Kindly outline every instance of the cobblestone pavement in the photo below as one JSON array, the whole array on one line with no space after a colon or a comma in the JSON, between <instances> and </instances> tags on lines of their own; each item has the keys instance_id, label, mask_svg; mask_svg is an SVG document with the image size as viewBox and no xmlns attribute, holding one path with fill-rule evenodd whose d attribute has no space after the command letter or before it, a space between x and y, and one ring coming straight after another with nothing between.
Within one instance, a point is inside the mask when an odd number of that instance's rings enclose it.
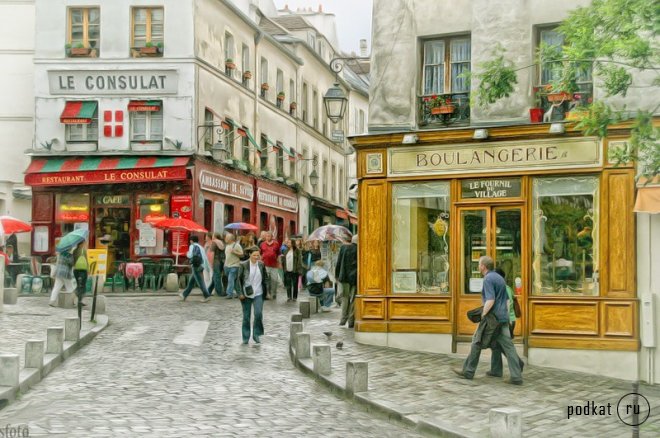
<instances>
[{"instance_id":1,"label":"cobblestone pavement","mask_svg":"<svg viewBox=\"0 0 660 438\"><path fill-rule=\"evenodd\" d=\"M64 309L47 306L48 299L43 297L21 297L15 305L4 304L4 311L0 313L0 353L18 354L20 358L20 367L24 367L25 341L34 339L46 341L47 327L64 327L64 318L77 316L77 309ZM87 331L93 326L89 321L90 314L88 310L91 306L83 307L82 322L82 330ZM84 302L92 302L90 298L85 298Z\"/></svg>"},{"instance_id":2,"label":"cobblestone pavement","mask_svg":"<svg viewBox=\"0 0 660 438\"><path fill-rule=\"evenodd\" d=\"M200 295L192 295L184 304L172 297L108 298L109 327L94 340L18 400L0 412L0 426L28 424L30 436L93 437L180 437L184 436L299 437L415 437L417 433L398 422L390 423L387 418L369 413L359 404L339 398L292 366L288 355L289 316L297 307L293 304L266 302L264 316L266 332L261 345L241 346L240 326L241 314L239 301L214 297L209 304L200 303ZM175 338L182 339L183 327L193 321L209 321L209 330L201 346L174 343ZM47 300L35 303L40 311L47 308ZM21 336L33 334L17 330Z\"/></svg>"},{"instance_id":3,"label":"cobblestone pavement","mask_svg":"<svg viewBox=\"0 0 660 438\"><path fill-rule=\"evenodd\" d=\"M463 358L456 355L421 353L357 344L353 341L353 330L337 326L340 313L337 308L331 313L314 314L310 320L304 320L304 331L311 334L312 344L329 342L322 332L332 331L331 345L342 339L344 346L342 350L332 349L332 374L341 380L348 360L369 361L369 398L415 420L421 419L431 421L438 420L479 436L489 436L488 411L494 407L513 407L522 410L523 437L597 437L602 438L630 436L633 429L619 421L616 408L619 400L633 389L630 382L580 373L540 367L526 366L524 370L524 383L522 387L506 384L503 379L488 377L484 374L489 368L489 362L482 360L474 380L459 379L450 369L462 366ZM650 417L640 428L640 437L660 437L660 386L640 385L640 393L648 399L651 407ZM588 400L598 405L611 404L611 416L577 416L567 419L568 405L585 405ZM505 378L509 376L505 362Z\"/></svg>"}]
</instances>

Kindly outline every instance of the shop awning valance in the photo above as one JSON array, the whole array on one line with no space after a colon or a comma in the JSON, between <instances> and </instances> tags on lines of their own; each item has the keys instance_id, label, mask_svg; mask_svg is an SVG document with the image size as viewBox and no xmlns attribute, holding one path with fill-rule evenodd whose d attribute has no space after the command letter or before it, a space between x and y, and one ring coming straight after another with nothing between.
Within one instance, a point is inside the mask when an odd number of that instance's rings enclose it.
<instances>
[{"instance_id":1,"label":"shop awning valance","mask_svg":"<svg viewBox=\"0 0 660 438\"><path fill-rule=\"evenodd\" d=\"M61 124L90 124L95 115L97 110L97 101L68 101L60 117Z\"/></svg>"},{"instance_id":2,"label":"shop awning valance","mask_svg":"<svg viewBox=\"0 0 660 438\"><path fill-rule=\"evenodd\" d=\"M638 188L637 196L634 208L635 212L639 213L660 214L660 185L656 186L651 186Z\"/></svg>"},{"instance_id":3,"label":"shop awning valance","mask_svg":"<svg viewBox=\"0 0 660 438\"><path fill-rule=\"evenodd\" d=\"M152 112L156 112L161 110L162 101L153 100L143 101L134 100L129 102L128 111Z\"/></svg>"},{"instance_id":4,"label":"shop awning valance","mask_svg":"<svg viewBox=\"0 0 660 438\"><path fill-rule=\"evenodd\" d=\"M25 184L32 186L44 186L124 183L154 181L179 180L186 179L186 166L190 157L155 157L151 156L139 157L96 157L74 158L34 158L26 171Z\"/></svg>"}]
</instances>

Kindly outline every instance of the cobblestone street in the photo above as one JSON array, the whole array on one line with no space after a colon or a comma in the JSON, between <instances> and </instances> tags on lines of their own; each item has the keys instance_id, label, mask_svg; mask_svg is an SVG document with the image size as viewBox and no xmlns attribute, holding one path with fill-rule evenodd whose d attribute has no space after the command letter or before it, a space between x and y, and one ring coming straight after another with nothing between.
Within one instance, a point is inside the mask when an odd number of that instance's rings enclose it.
<instances>
[{"instance_id":1,"label":"cobblestone street","mask_svg":"<svg viewBox=\"0 0 660 438\"><path fill-rule=\"evenodd\" d=\"M266 302L264 312L266 333L260 345L241 346L240 328L241 314L239 302L215 297L209 304L201 304L199 295L193 295L184 304L171 297L127 298L108 298L110 326L91 343L76 354L20 399L0 412L0 425L28 424L30 436L92 437L119 436L148 436L169 437L192 436L302 436L403 437L418 436L414 430L366 412L361 406L335 396L293 367L287 353L289 315L298 306ZM209 327L201 347L185 343L183 326L192 321L209 321Z\"/></svg>"}]
</instances>

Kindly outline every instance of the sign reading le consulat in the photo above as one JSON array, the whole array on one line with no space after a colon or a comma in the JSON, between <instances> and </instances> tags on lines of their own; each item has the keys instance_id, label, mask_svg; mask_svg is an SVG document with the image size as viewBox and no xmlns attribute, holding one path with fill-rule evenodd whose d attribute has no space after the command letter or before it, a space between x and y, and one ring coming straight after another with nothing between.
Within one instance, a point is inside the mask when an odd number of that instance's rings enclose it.
<instances>
[{"instance_id":1,"label":"sign reading le consulat","mask_svg":"<svg viewBox=\"0 0 660 438\"><path fill-rule=\"evenodd\" d=\"M150 95L169 94L177 94L178 74L175 70L131 70L73 71L63 70L56 71L52 70L48 72L50 93L54 95L85 95L89 94L102 95L133 95L146 94Z\"/></svg>"},{"instance_id":2,"label":"sign reading le consulat","mask_svg":"<svg viewBox=\"0 0 660 438\"><path fill-rule=\"evenodd\" d=\"M498 142L475 144L444 145L394 148L389 151L389 175L397 175L497 172L503 172L515 170L536 170L556 168L583 168L600 166L602 162L600 144L597 139L589 138L536 140L521 142Z\"/></svg>"}]
</instances>

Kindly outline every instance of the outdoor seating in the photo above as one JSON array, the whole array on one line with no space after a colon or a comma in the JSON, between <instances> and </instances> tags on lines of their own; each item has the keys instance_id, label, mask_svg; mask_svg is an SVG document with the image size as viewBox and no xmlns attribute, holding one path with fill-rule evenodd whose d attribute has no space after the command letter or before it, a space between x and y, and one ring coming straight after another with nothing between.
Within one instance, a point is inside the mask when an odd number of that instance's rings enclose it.
<instances>
[{"instance_id":1,"label":"outdoor seating","mask_svg":"<svg viewBox=\"0 0 660 438\"><path fill-rule=\"evenodd\" d=\"M114 261L115 273L111 276L107 276L103 286L104 291L106 286L110 286L112 292L115 292L115 287L121 287L123 293L127 290L126 283L126 279L124 275L125 263L121 261Z\"/></svg>"},{"instance_id":2,"label":"outdoor seating","mask_svg":"<svg viewBox=\"0 0 660 438\"><path fill-rule=\"evenodd\" d=\"M174 259L164 258L159 261L159 269L157 283L157 289L161 289L164 288L167 277L169 273L174 273Z\"/></svg>"},{"instance_id":3,"label":"outdoor seating","mask_svg":"<svg viewBox=\"0 0 660 438\"><path fill-rule=\"evenodd\" d=\"M159 266L156 262L151 261L149 262L143 262L143 274L141 279L142 291L151 288L155 292L157 289L157 285Z\"/></svg>"},{"instance_id":4,"label":"outdoor seating","mask_svg":"<svg viewBox=\"0 0 660 438\"><path fill-rule=\"evenodd\" d=\"M144 269L143 263L139 262L126 262L124 272L125 276L128 281L128 287L132 286L134 291L138 289L140 284L140 280L143 275Z\"/></svg>"}]
</instances>

